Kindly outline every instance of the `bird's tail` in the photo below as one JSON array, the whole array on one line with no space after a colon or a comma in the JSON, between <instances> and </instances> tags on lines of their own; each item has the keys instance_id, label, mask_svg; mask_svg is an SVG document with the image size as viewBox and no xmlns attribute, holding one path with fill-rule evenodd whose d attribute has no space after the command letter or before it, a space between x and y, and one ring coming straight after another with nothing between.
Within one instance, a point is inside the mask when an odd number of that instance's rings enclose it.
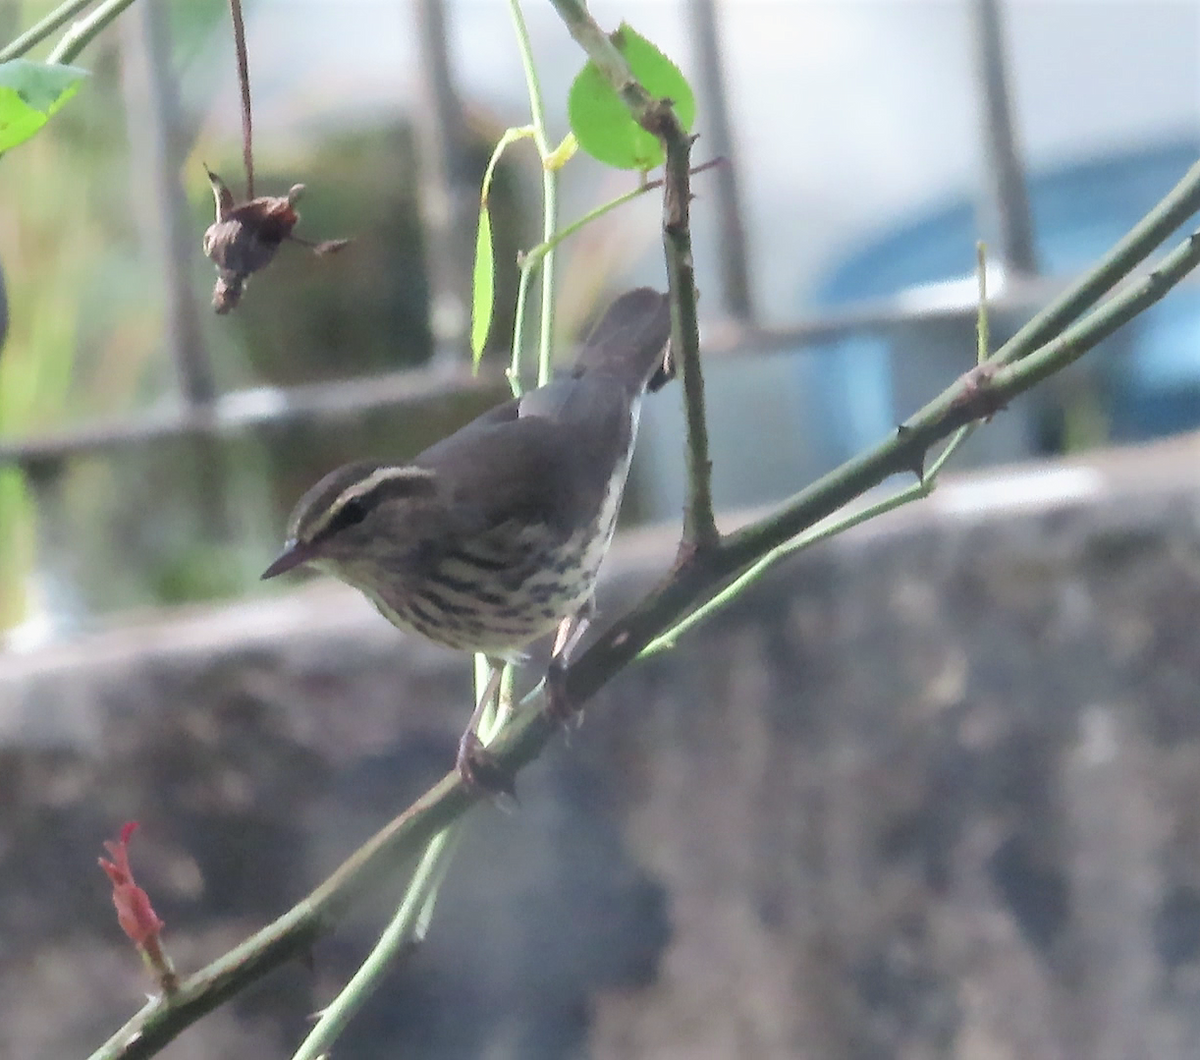
<instances>
[{"instance_id":1,"label":"bird's tail","mask_svg":"<svg viewBox=\"0 0 1200 1060\"><path fill-rule=\"evenodd\" d=\"M617 376L632 388L657 390L674 376L674 364L668 349L671 323L668 296L644 286L622 294L607 309L586 339L576 359L575 372L596 372Z\"/></svg>"}]
</instances>

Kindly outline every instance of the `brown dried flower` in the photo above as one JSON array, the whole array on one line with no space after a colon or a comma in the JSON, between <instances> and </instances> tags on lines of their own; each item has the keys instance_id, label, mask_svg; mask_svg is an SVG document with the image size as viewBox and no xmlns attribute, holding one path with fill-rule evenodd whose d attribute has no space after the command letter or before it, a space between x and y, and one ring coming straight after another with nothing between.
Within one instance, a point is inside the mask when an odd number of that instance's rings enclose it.
<instances>
[{"instance_id":1,"label":"brown dried flower","mask_svg":"<svg viewBox=\"0 0 1200 1060\"><path fill-rule=\"evenodd\" d=\"M300 217L294 206L304 191L304 184L295 184L285 196L261 196L236 205L233 196L220 177L205 167L214 195L217 219L205 232L202 245L204 252L217 266L218 275L213 294L213 306L218 314L227 313L238 304L245 284L250 275L269 265L282 242L289 240L308 247L320 256L343 248L350 241L345 239L313 243L293 235L293 229Z\"/></svg>"}]
</instances>

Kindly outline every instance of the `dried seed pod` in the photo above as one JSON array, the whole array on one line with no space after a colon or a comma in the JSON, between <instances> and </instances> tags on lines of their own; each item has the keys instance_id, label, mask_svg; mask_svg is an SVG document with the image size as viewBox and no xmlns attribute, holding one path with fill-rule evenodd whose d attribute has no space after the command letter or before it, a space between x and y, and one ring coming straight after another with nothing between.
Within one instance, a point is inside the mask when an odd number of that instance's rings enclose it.
<instances>
[{"instance_id":1,"label":"dried seed pod","mask_svg":"<svg viewBox=\"0 0 1200 1060\"><path fill-rule=\"evenodd\" d=\"M263 196L236 205L232 194L220 177L205 167L214 195L217 219L205 232L202 245L204 252L217 266L218 275L213 294L213 306L218 314L227 313L238 304L246 281L252 273L259 271L270 263L282 242L288 239L308 247L320 256L342 249L350 240L334 240L316 244L292 235L299 218L295 205L305 189L303 184L296 184L283 197Z\"/></svg>"}]
</instances>

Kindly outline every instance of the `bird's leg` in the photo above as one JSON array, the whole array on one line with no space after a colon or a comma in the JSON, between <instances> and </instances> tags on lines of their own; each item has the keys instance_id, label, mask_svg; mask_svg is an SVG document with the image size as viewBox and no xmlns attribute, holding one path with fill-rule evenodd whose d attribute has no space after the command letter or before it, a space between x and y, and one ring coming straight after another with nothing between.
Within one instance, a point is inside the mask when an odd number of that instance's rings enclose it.
<instances>
[{"instance_id":1,"label":"bird's leg","mask_svg":"<svg viewBox=\"0 0 1200 1060\"><path fill-rule=\"evenodd\" d=\"M571 655L588 629L596 613L594 598L590 598L577 613L563 620L558 629L546 676L547 714L552 720L564 723L572 717L573 709L568 698L565 685L567 668Z\"/></svg>"},{"instance_id":2,"label":"bird's leg","mask_svg":"<svg viewBox=\"0 0 1200 1060\"><path fill-rule=\"evenodd\" d=\"M455 767L465 783L495 794L516 796L512 778L501 769L484 747L478 735L478 727L488 706L499 694L505 661L489 658L489 677L459 743Z\"/></svg>"}]
</instances>

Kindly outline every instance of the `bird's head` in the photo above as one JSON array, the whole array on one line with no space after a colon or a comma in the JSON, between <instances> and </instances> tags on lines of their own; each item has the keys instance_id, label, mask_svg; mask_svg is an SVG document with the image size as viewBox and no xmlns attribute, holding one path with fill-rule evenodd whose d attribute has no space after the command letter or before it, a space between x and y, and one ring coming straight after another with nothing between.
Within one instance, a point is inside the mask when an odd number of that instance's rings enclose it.
<instances>
[{"instance_id":1,"label":"bird's head","mask_svg":"<svg viewBox=\"0 0 1200 1060\"><path fill-rule=\"evenodd\" d=\"M264 580L309 563L355 584L374 581L369 572L375 564L386 564L391 557L380 552L393 550L405 538L403 531L415 506L433 497L436 491L435 472L424 468L363 462L346 465L329 473L304 494L290 516L284 550L262 575Z\"/></svg>"}]
</instances>

